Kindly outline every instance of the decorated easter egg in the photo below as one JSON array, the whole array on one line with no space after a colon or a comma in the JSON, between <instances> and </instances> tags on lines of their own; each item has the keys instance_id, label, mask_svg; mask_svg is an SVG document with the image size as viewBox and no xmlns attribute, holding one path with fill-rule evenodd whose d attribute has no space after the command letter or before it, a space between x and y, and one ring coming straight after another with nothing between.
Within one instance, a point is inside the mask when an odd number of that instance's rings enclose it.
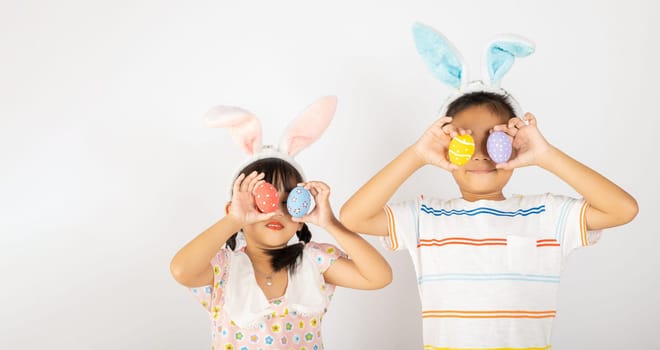
<instances>
[{"instance_id":1,"label":"decorated easter egg","mask_svg":"<svg viewBox=\"0 0 660 350\"><path fill-rule=\"evenodd\" d=\"M512 151L512 144L510 139L508 135L501 131L493 131L489 136L487 140L487 151L491 160L496 163L502 163L507 162L510 158Z\"/></svg>"},{"instance_id":2,"label":"decorated easter egg","mask_svg":"<svg viewBox=\"0 0 660 350\"><path fill-rule=\"evenodd\" d=\"M449 148L449 159L451 163L461 166L468 162L474 153L475 147L474 139L470 135L466 134L464 135L459 135L453 138L450 143Z\"/></svg>"},{"instance_id":3,"label":"decorated easter egg","mask_svg":"<svg viewBox=\"0 0 660 350\"><path fill-rule=\"evenodd\" d=\"M256 206L261 212L265 213L269 213L273 212L278 209L279 203L279 197L276 188L271 184L267 182L264 182L257 186L254 191L253 194Z\"/></svg>"},{"instance_id":4,"label":"decorated easter egg","mask_svg":"<svg viewBox=\"0 0 660 350\"><path fill-rule=\"evenodd\" d=\"M289 213L292 217L299 218L305 216L310 210L312 202L312 197L310 192L302 186L298 186L291 190L287 199L287 209Z\"/></svg>"}]
</instances>

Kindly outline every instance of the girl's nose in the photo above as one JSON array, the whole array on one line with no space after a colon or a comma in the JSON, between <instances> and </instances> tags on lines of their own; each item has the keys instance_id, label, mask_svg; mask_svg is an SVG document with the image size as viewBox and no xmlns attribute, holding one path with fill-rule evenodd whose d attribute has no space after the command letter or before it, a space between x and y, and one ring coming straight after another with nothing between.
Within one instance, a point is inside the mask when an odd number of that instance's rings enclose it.
<instances>
[{"instance_id":1,"label":"girl's nose","mask_svg":"<svg viewBox=\"0 0 660 350\"><path fill-rule=\"evenodd\" d=\"M280 194L280 204L275 211L275 216L283 216L288 213L286 202L286 199L282 199L284 195Z\"/></svg>"}]
</instances>

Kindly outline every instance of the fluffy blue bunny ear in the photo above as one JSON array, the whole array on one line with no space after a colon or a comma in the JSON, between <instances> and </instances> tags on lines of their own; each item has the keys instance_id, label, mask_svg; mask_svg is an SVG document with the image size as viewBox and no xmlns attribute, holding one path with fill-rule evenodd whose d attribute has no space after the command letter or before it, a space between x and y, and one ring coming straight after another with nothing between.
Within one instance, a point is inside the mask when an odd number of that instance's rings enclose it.
<instances>
[{"instance_id":1,"label":"fluffy blue bunny ear","mask_svg":"<svg viewBox=\"0 0 660 350\"><path fill-rule=\"evenodd\" d=\"M513 64L516 57L526 57L535 51L535 45L530 41L521 37L513 35L500 35L493 39L487 46L485 56L486 67L490 80L490 84L494 86L499 86L502 78L509 70Z\"/></svg>"},{"instance_id":2,"label":"fluffy blue bunny ear","mask_svg":"<svg viewBox=\"0 0 660 350\"><path fill-rule=\"evenodd\" d=\"M413 35L417 50L434 76L442 82L454 88L459 88L466 79L465 68L464 62L460 54L450 42L441 34L429 26L416 22L413 26Z\"/></svg>"}]
</instances>

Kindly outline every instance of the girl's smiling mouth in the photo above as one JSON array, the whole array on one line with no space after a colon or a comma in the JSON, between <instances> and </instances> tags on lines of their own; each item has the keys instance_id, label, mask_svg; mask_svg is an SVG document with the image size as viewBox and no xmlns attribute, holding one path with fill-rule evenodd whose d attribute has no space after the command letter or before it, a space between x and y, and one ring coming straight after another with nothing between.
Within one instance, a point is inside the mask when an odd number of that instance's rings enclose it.
<instances>
[{"instance_id":1,"label":"girl's smiling mouth","mask_svg":"<svg viewBox=\"0 0 660 350\"><path fill-rule=\"evenodd\" d=\"M266 226L267 228L278 231L283 229L284 227L284 225L278 221L271 221L266 224Z\"/></svg>"}]
</instances>

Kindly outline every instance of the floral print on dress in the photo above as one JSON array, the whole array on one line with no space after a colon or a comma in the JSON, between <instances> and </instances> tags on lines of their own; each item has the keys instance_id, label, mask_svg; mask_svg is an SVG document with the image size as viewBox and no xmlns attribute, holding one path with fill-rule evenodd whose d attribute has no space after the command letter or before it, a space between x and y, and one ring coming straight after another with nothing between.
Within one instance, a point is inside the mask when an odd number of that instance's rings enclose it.
<instances>
[{"instance_id":1,"label":"floral print on dress","mask_svg":"<svg viewBox=\"0 0 660 350\"><path fill-rule=\"evenodd\" d=\"M223 289L227 282L229 254L238 254L223 248L216 255L211 261L213 268L214 282L210 285L190 289L193 295L208 312L211 320L212 340L212 349L237 350L273 350L277 349L290 350L322 350L321 321L334 292L335 286L328 284L321 285L320 292L326 299L326 309L322 313L306 315L290 310L285 296L268 301L272 310L269 316L251 328L242 328L232 321L224 308ZM318 269L320 273L324 273L334 262L345 254L333 245L311 242L305 245L304 254L308 254Z\"/></svg>"}]
</instances>

